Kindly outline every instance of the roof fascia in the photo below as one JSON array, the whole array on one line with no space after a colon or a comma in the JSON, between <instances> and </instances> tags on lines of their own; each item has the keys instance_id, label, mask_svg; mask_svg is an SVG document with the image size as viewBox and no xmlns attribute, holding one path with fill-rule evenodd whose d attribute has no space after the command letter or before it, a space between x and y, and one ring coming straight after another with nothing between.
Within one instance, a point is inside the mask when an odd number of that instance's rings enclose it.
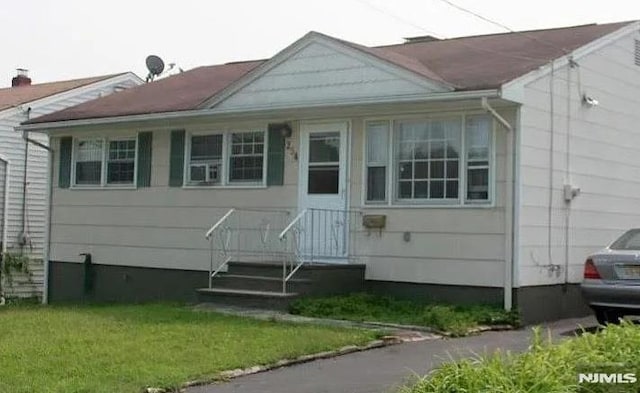
<instances>
[{"instance_id":1,"label":"roof fascia","mask_svg":"<svg viewBox=\"0 0 640 393\"><path fill-rule=\"evenodd\" d=\"M243 109L222 109L214 108L185 111L169 112L90 119L71 120L45 123L25 124L16 128L19 130L33 132L45 132L49 130L83 126L118 124L130 122L142 122L158 120L168 120L180 118L184 119L220 115L234 115L243 113L268 115L272 113L276 114L280 111L285 110L322 108L334 106L337 104L360 105L394 103L428 102L473 99L485 97L490 98L499 98L499 91L495 89L481 90L456 92L432 93L423 95L405 96L396 97L385 101L377 101L365 100L317 105L301 105L297 108L292 106L288 106L280 108L257 108L251 111L247 111Z\"/></svg>"}]
</instances>

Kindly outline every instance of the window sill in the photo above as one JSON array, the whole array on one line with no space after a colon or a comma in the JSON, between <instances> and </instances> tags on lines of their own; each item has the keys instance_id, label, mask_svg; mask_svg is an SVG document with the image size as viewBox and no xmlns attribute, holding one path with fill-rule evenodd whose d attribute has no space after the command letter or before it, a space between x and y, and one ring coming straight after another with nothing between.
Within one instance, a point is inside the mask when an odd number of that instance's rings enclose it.
<instances>
[{"instance_id":1,"label":"window sill","mask_svg":"<svg viewBox=\"0 0 640 393\"><path fill-rule=\"evenodd\" d=\"M262 184L248 184L244 185L240 184L232 184L228 185L183 185L181 189L197 189L195 190L202 189L265 189L269 186Z\"/></svg>"},{"instance_id":2,"label":"window sill","mask_svg":"<svg viewBox=\"0 0 640 393\"><path fill-rule=\"evenodd\" d=\"M134 185L107 185L103 186L97 185L89 185L85 186L79 185L75 185L68 188L71 190L136 190L138 187Z\"/></svg>"},{"instance_id":3,"label":"window sill","mask_svg":"<svg viewBox=\"0 0 640 393\"><path fill-rule=\"evenodd\" d=\"M386 209L491 209L497 206L493 203L478 203L474 204L390 204L362 204L361 209L375 210Z\"/></svg>"}]
</instances>

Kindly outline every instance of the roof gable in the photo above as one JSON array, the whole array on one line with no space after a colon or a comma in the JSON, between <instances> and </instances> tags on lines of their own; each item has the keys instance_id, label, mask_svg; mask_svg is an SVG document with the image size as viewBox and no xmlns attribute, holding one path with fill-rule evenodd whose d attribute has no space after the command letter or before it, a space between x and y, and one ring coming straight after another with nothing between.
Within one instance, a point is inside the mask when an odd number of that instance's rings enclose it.
<instances>
[{"instance_id":1,"label":"roof gable","mask_svg":"<svg viewBox=\"0 0 640 393\"><path fill-rule=\"evenodd\" d=\"M425 66L402 55L364 47L312 32L296 42L210 100L204 103L204 108L233 109L250 109L308 106L336 103L345 103L389 100L401 96L408 96L448 91L454 89Z\"/></svg>"}]
</instances>

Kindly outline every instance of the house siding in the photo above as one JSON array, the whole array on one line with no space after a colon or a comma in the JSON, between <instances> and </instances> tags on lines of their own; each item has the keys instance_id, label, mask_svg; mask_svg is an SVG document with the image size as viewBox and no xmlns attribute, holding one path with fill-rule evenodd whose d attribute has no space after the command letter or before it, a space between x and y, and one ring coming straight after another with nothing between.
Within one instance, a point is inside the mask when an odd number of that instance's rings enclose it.
<instances>
[{"instance_id":1,"label":"house siding","mask_svg":"<svg viewBox=\"0 0 640 393\"><path fill-rule=\"evenodd\" d=\"M494 202L491 206L437 207L433 206L393 207L365 205L364 214L383 214L387 216L387 227L380 233L376 230L367 231L361 228L357 241L361 260L367 264L366 276L368 280L491 287L501 287L504 281L505 245L507 241L505 227L506 214L511 217L510 211L505 209L507 155L511 150L507 145L506 130L494 123L495 145L494 180L495 184ZM351 190L350 201L352 207L362 207L363 191L363 130L365 118L358 118L353 120L351 174L350 178ZM515 121L517 109L500 109L501 114L511 121ZM403 240L404 232L409 232L411 237L409 243Z\"/></svg>"},{"instance_id":2,"label":"house siding","mask_svg":"<svg viewBox=\"0 0 640 393\"><path fill-rule=\"evenodd\" d=\"M89 190L57 188L58 162L55 162L52 217L51 261L81 262L80 252L92 253L94 263L143 267L191 270L209 270L209 244L204 237L206 230L231 208L280 209L296 213L298 197L298 163L291 152L285 154L284 185L250 189L190 189L169 186L169 145L171 127L141 128L136 131L153 131L153 145L151 187L128 190L105 189ZM507 150L506 131L496 127L495 205L483 207L422 208L374 207L364 209L366 213L386 214L388 224L381 234L359 230L357 261L367 263L366 278L370 280L497 287L503 286L505 251L505 171ZM362 162L363 126L366 116L326 117L326 119L348 119L351 125L351 159L349 171L350 208L362 209ZM51 140L56 149L61 135L106 135L97 128L93 130L61 131ZM187 131L224 128L213 123L183 126ZM403 109L415 113L443 113L422 105ZM109 129L108 135L131 135L132 130L119 126ZM291 145L298 149L299 121L293 121L293 138ZM515 120L516 109L502 110L505 116ZM405 230L413 234L409 244L402 240ZM469 108L479 111L479 102L474 102ZM462 114L458 105L456 114Z\"/></svg>"},{"instance_id":3,"label":"house siding","mask_svg":"<svg viewBox=\"0 0 640 393\"><path fill-rule=\"evenodd\" d=\"M7 249L17 251L21 249L20 238L23 231L23 213L26 218L26 231L29 235L30 243L23 248L34 260L31 265L31 281L20 274L16 274L14 285L5 288L7 296L27 297L41 294L44 272L42 263L47 209L46 195L48 172L48 151L31 143L27 148L21 132L16 132L15 127L26 120L54 112L112 93L115 86L130 87L140 83L132 75L96 83L26 104L17 108L0 112L0 152L10 161L9 198L7 228ZM31 133L29 137L45 145L49 144L47 135ZM27 152L26 203L23 207L25 154ZM4 196L4 179L0 179L0 195ZM0 203L0 216L4 216L4 203ZM2 177L6 173L3 166ZM27 107L31 109L27 115ZM22 213L25 206L27 211Z\"/></svg>"},{"instance_id":4,"label":"house siding","mask_svg":"<svg viewBox=\"0 0 640 393\"><path fill-rule=\"evenodd\" d=\"M568 283L581 282L583 263L588 255L604 247L629 228L640 226L640 157L635 146L640 146L639 111L640 67L634 64L634 39L640 39L640 35L635 32L577 60L578 68L560 67L552 74L525 85L524 102L521 114L522 135L520 161L521 197L519 237L520 249L518 282L520 286L530 286L560 284L565 283L565 266L568 266ZM569 206L563 201L563 184L570 184L582 190ZM581 94L587 94L599 100L599 105L588 109L581 102ZM552 110L550 103L552 79L553 83L553 156L550 155ZM553 185L549 202L550 162L553 157Z\"/></svg>"},{"instance_id":5,"label":"house siding","mask_svg":"<svg viewBox=\"0 0 640 393\"><path fill-rule=\"evenodd\" d=\"M356 55L354 50L347 50L333 45L313 42L300 49L288 59L277 65L217 105L218 109L244 109L251 110L256 108L277 107L296 107L308 105L333 103L341 104L348 100L367 99L378 99L385 97L404 96L443 90L435 85L426 87L407 77L400 76L398 70L390 66L383 67L380 61L369 59L361 54Z\"/></svg>"}]
</instances>

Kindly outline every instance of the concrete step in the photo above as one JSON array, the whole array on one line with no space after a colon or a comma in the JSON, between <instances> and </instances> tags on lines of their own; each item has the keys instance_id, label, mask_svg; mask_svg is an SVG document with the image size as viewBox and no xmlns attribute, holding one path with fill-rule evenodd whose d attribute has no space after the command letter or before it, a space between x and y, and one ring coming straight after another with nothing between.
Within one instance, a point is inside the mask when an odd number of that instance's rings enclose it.
<instances>
[{"instance_id":1,"label":"concrete step","mask_svg":"<svg viewBox=\"0 0 640 393\"><path fill-rule=\"evenodd\" d=\"M286 310L290 302L299 296L297 293L287 293L267 291L220 288L202 288L196 290L199 302L237 306L248 308Z\"/></svg>"},{"instance_id":2,"label":"concrete step","mask_svg":"<svg viewBox=\"0 0 640 393\"><path fill-rule=\"evenodd\" d=\"M365 264L345 264L315 263L311 264L307 263L302 266L295 274L294 278L311 279L318 277L323 277L329 274L334 274L341 276L347 274L360 274L364 277ZM282 277L283 271L282 262L239 262L236 261L228 263L228 268L227 273L231 274L249 276L276 277ZM287 268L291 270L291 264Z\"/></svg>"},{"instance_id":3,"label":"concrete step","mask_svg":"<svg viewBox=\"0 0 640 393\"><path fill-rule=\"evenodd\" d=\"M282 276L275 277L271 276L254 276L225 273L220 273L213 278L212 284L214 288L249 290L256 291L278 292L282 292ZM305 288L312 284L311 279L297 278L291 278L287 283L287 292L305 292Z\"/></svg>"}]
</instances>

